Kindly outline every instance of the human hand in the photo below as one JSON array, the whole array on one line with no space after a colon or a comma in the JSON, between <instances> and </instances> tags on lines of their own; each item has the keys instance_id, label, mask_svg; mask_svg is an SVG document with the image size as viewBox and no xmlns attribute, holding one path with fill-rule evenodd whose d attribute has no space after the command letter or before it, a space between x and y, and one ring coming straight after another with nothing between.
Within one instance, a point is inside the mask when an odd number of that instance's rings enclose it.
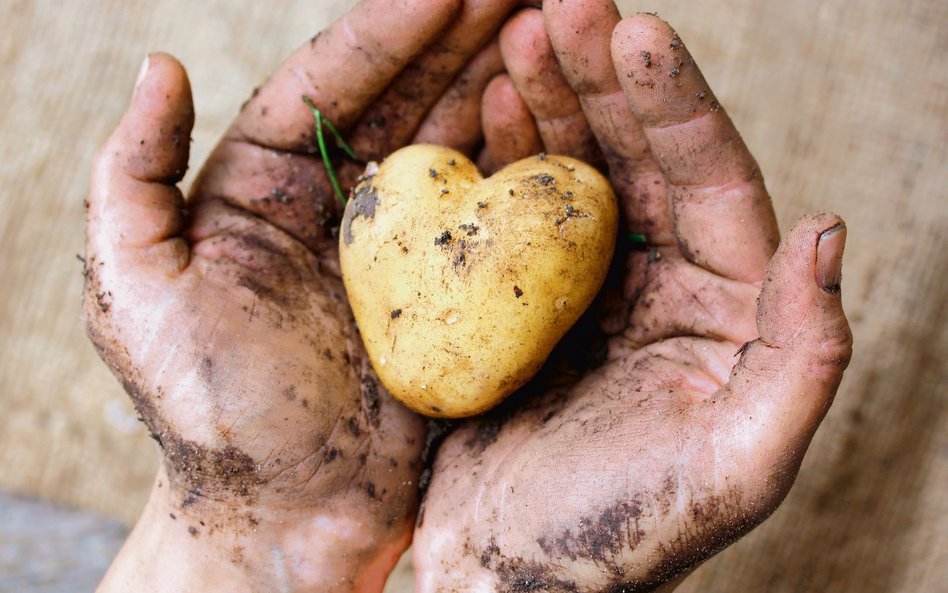
<instances>
[{"instance_id":1,"label":"human hand","mask_svg":"<svg viewBox=\"0 0 948 593\"><path fill-rule=\"evenodd\" d=\"M526 150L491 139L512 136L531 140L521 145L607 163L629 234L643 235L647 244L618 248L616 278L594 311L608 350L603 363L578 377L552 376L553 387L519 395L484 417L466 422L440 446L414 542L419 593L438 591L639 591L674 585L686 572L763 521L787 495L811 438L832 401L851 353L851 335L841 307L839 285L846 226L833 214L814 214L801 220L778 247L777 224L757 166L676 34L659 18L641 14L621 20L612 2L565 0L516 14L501 33L501 48L509 74L491 81L484 100L485 162L498 166L526 155ZM589 344L566 341L564 348L589 349Z\"/></svg>"},{"instance_id":2,"label":"human hand","mask_svg":"<svg viewBox=\"0 0 948 593\"><path fill-rule=\"evenodd\" d=\"M418 501L417 486L425 437L424 422L388 397L371 370L352 319L339 274L335 234L341 211L315 147L312 115L300 96L308 96L346 135L360 158L378 158L411 141L435 141L471 152L480 140L480 99L485 83L502 68L496 43L489 43L515 1L385 1L366 0L290 57L244 107L205 165L186 203L176 185L186 171L193 112L190 89L183 67L170 56L155 53L145 64L127 113L96 159L89 202L84 317L91 341L127 390L164 456L146 511L100 590L379 590L400 552L407 546ZM362 165L335 160L344 185L361 172Z\"/></svg>"}]
</instances>

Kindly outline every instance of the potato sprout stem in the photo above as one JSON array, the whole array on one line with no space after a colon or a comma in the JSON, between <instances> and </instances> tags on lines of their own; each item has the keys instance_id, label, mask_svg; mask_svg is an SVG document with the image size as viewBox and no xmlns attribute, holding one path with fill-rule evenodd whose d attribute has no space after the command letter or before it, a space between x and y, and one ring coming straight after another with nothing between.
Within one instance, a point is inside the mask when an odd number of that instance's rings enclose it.
<instances>
[{"instance_id":1,"label":"potato sprout stem","mask_svg":"<svg viewBox=\"0 0 948 593\"><path fill-rule=\"evenodd\" d=\"M315 123L315 129L318 147L331 184L342 205L345 206L347 202L346 198L340 186L330 159L323 132L324 125L335 138L337 147L341 148L352 160L358 160L352 148L348 145L332 122L322 114L309 97L303 95L302 100L310 109L313 115Z\"/></svg>"},{"instance_id":2,"label":"potato sprout stem","mask_svg":"<svg viewBox=\"0 0 948 593\"><path fill-rule=\"evenodd\" d=\"M628 233L628 239L631 243L636 244L646 244L647 240L645 235L641 233Z\"/></svg>"}]
</instances>

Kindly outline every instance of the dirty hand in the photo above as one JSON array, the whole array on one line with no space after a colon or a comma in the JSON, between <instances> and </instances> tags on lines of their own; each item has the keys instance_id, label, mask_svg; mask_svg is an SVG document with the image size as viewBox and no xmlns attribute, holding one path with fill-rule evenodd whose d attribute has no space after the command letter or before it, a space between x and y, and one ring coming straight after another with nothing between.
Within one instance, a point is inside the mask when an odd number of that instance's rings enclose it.
<instances>
[{"instance_id":1,"label":"dirty hand","mask_svg":"<svg viewBox=\"0 0 948 593\"><path fill-rule=\"evenodd\" d=\"M520 12L504 28L499 41L508 72L489 83L484 101L485 163L496 167L541 149L606 163L632 240L617 252L616 278L596 310L607 348L603 363L573 381L518 398L453 432L439 449L413 545L420 593L439 591L638 591L673 586L687 571L764 520L784 498L792 484L812 435L829 407L851 353L851 336L840 302L840 268L846 230L840 218L826 213L806 216L780 244L775 218L757 165L676 34L659 18L642 14L620 20L612 1L563 0Z\"/></svg>"},{"instance_id":2,"label":"dirty hand","mask_svg":"<svg viewBox=\"0 0 948 593\"><path fill-rule=\"evenodd\" d=\"M144 65L127 113L96 159L89 202L84 318L91 341L128 391L164 458L144 515L99 590L145 590L378 591L411 535L425 434L423 421L389 398L372 373L354 325L339 275L335 228L342 210L316 149L313 115L301 99L305 94L348 137L359 159L378 158L412 141L434 141L470 152L480 143L480 99L486 81L502 70L499 51L490 41L516 2L441 0L366 0L291 56L247 102L201 172L187 201L176 186L188 166L189 139L194 117L189 81L181 65L168 55L154 53ZM363 165L334 158L344 188L353 182Z\"/></svg>"}]
</instances>

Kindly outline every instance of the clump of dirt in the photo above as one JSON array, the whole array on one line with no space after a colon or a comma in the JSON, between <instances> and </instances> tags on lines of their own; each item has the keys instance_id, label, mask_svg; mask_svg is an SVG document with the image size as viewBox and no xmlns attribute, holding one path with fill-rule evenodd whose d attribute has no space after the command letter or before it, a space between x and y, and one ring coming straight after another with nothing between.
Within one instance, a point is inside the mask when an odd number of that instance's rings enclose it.
<instances>
[{"instance_id":1,"label":"clump of dirt","mask_svg":"<svg viewBox=\"0 0 948 593\"><path fill-rule=\"evenodd\" d=\"M531 176L530 178L532 181L542 186L547 187L553 185L556 181L554 177L548 173L541 173Z\"/></svg>"},{"instance_id":2,"label":"clump of dirt","mask_svg":"<svg viewBox=\"0 0 948 593\"><path fill-rule=\"evenodd\" d=\"M350 200L351 204L346 209L341 226L344 240L347 246L353 242L353 236L351 230L351 223L356 217L361 216L367 220L373 219L375 215L376 207L379 203L378 190L373 186L371 182L374 176L368 176L354 189Z\"/></svg>"},{"instance_id":3,"label":"clump of dirt","mask_svg":"<svg viewBox=\"0 0 948 593\"><path fill-rule=\"evenodd\" d=\"M461 224L458 228L463 231L469 236L476 236L481 228L473 223L466 223L465 224Z\"/></svg>"},{"instance_id":4,"label":"clump of dirt","mask_svg":"<svg viewBox=\"0 0 948 593\"><path fill-rule=\"evenodd\" d=\"M439 246L443 246L448 244L452 239L452 235L449 230L445 230L439 236L434 239L434 245Z\"/></svg>"}]
</instances>

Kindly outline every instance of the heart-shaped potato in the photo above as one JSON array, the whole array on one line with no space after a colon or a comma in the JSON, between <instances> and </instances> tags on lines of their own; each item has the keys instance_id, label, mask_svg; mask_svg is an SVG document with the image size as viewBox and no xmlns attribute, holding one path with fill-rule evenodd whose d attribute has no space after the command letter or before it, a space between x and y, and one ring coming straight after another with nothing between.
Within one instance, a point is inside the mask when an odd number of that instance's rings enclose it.
<instances>
[{"instance_id":1,"label":"heart-shaped potato","mask_svg":"<svg viewBox=\"0 0 948 593\"><path fill-rule=\"evenodd\" d=\"M593 168L573 158L541 155L518 161L484 180L473 163L458 151L431 145L413 145L394 152L376 169L373 165L354 189L343 218L340 236L341 270L351 306L374 369L391 394L419 413L440 417L462 417L486 411L529 380L537 372L558 341L588 307L604 281L613 253L617 229L617 206L609 182Z\"/></svg>"}]
</instances>

